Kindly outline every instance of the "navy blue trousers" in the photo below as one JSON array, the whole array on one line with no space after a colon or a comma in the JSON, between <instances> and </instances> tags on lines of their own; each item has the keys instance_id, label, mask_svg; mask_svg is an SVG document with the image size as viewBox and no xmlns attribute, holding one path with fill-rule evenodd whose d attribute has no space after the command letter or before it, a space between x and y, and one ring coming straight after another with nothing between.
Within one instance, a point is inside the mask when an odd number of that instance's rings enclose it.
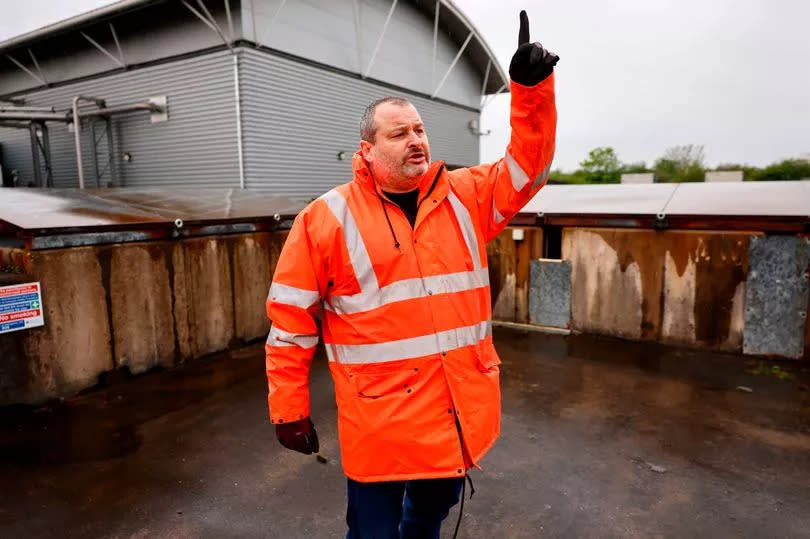
<instances>
[{"instance_id":1,"label":"navy blue trousers","mask_svg":"<svg viewBox=\"0 0 810 539\"><path fill-rule=\"evenodd\" d=\"M442 521L448 516L450 510L459 500L464 478L456 478L364 483L348 479L347 491L348 495L347 522L349 529L346 539L439 539Z\"/></svg>"}]
</instances>

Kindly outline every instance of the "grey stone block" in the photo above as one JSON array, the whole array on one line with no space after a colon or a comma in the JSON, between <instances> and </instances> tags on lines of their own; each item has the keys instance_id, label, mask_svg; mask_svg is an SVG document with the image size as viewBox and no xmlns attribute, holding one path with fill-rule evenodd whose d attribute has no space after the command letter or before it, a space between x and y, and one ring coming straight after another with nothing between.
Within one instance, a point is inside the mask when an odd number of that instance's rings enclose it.
<instances>
[{"instance_id":1,"label":"grey stone block","mask_svg":"<svg viewBox=\"0 0 810 539\"><path fill-rule=\"evenodd\" d=\"M529 309L530 323L539 325L566 328L570 327L571 309L571 263L566 261L543 259L531 261L530 270Z\"/></svg>"},{"instance_id":2,"label":"grey stone block","mask_svg":"<svg viewBox=\"0 0 810 539\"><path fill-rule=\"evenodd\" d=\"M747 354L775 355L798 359L803 356L805 327L808 305L808 265L810 261L810 239L787 236L754 236L750 239L749 254L749 271L746 289L745 316L743 351Z\"/></svg>"}]
</instances>

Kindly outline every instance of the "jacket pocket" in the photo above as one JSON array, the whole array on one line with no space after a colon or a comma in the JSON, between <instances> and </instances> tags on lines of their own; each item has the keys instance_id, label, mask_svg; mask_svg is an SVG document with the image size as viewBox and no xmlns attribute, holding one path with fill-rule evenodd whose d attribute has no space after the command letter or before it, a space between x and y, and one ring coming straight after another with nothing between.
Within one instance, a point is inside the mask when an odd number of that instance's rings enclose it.
<instances>
[{"instance_id":1,"label":"jacket pocket","mask_svg":"<svg viewBox=\"0 0 810 539\"><path fill-rule=\"evenodd\" d=\"M349 374L350 378L359 397L375 399L387 395L402 393L403 394L411 393L419 377L419 372L418 368L413 367L388 370L386 371L366 372L357 370Z\"/></svg>"},{"instance_id":2,"label":"jacket pocket","mask_svg":"<svg viewBox=\"0 0 810 539\"><path fill-rule=\"evenodd\" d=\"M492 343L491 342L479 343L475 348L476 357L479 370L484 373L500 372L498 366L502 363Z\"/></svg>"}]
</instances>

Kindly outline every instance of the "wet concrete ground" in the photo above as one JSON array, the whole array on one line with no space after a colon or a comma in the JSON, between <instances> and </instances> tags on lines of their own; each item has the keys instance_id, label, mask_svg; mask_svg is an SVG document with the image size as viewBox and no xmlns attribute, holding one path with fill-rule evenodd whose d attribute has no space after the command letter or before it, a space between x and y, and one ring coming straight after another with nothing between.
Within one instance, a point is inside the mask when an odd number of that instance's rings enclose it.
<instances>
[{"instance_id":1,"label":"wet concrete ground","mask_svg":"<svg viewBox=\"0 0 810 539\"><path fill-rule=\"evenodd\" d=\"M810 537L810 371L788 363L793 379L746 373L752 362L744 358L588 337L564 337L496 330L497 347L503 357L503 436L473 476L477 494L466 502L461 538L574 537ZM129 380L108 380L107 386L41 409L0 409L0 537L341 537L344 532L344 479L339 464L332 386L324 360L317 360L312 375L313 416L328 464L285 450L278 444L267 420L261 344L231 354L203 360L171 372L154 372ZM450 538L457 513L454 509L444 529Z\"/></svg>"}]
</instances>

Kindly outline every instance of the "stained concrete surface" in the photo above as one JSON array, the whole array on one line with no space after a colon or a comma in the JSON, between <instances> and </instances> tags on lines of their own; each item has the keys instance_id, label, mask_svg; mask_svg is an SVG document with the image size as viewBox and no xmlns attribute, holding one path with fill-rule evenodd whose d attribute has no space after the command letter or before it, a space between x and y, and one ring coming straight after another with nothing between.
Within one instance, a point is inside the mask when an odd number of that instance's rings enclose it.
<instances>
[{"instance_id":1,"label":"stained concrete surface","mask_svg":"<svg viewBox=\"0 0 810 539\"><path fill-rule=\"evenodd\" d=\"M794 379L748 374L750 361L741 357L589 337L548 336L497 329L496 343L503 359L503 436L473 476L477 494L466 502L460 537L810 537L810 371L803 363L788 364ZM0 408L0 537L342 537L345 482L338 463L334 397L324 359L315 360L312 379L313 416L328 464L280 448L266 419L266 395L261 344L238 351L197 362L172 371L151 372L129 380L108 380L107 386L43 408ZM443 534L450 538L457 513L453 509Z\"/></svg>"}]
</instances>

